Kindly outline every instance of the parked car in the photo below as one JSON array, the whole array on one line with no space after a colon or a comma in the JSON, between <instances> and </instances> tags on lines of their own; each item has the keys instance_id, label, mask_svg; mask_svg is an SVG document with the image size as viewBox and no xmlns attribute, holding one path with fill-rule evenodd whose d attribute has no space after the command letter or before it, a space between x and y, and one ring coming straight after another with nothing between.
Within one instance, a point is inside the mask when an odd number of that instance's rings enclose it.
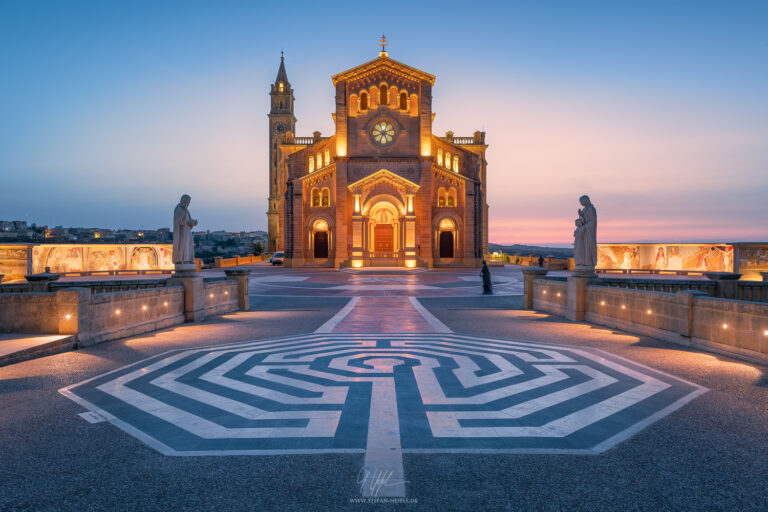
<instances>
[{"instance_id":1,"label":"parked car","mask_svg":"<svg viewBox=\"0 0 768 512\"><path fill-rule=\"evenodd\" d=\"M285 259L285 255L284 252L276 252L271 256L269 260L272 264L273 265L278 265L283 264Z\"/></svg>"}]
</instances>

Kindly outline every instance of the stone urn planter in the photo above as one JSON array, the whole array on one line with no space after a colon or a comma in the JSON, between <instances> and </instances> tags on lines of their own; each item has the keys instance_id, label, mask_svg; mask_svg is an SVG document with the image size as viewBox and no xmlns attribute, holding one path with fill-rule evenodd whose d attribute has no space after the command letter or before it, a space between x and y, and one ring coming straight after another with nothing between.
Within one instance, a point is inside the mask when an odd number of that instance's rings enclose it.
<instances>
[{"instance_id":1,"label":"stone urn planter","mask_svg":"<svg viewBox=\"0 0 768 512\"><path fill-rule=\"evenodd\" d=\"M30 284L30 291L48 291L48 284L59 279L61 275L50 272L50 267L45 267L45 272L36 274L26 275L25 278Z\"/></svg>"}]
</instances>

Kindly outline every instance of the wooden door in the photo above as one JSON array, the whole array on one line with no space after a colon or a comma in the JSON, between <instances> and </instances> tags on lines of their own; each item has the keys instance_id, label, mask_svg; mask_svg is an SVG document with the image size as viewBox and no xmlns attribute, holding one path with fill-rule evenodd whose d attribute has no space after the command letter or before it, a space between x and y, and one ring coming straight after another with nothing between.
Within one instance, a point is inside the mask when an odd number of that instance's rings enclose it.
<instances>
[{"instance_id":1,"label":"wooden door","mask_svg":"<svg viewBox=\"0 0 768 512\"><path fill-rule=\"evenodd\" d=\"M394 253L394 233L393 226L389 224L374 225L374 242L375 246L374 251L377 253Z\"/></svg>"}]
</instances>

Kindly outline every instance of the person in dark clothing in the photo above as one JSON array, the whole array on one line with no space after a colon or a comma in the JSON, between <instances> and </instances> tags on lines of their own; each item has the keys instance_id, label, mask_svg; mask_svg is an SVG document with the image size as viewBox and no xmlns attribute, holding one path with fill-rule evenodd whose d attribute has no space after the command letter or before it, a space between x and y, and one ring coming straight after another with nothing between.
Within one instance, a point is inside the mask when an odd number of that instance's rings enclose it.
<instances>
[{"instance_id":1,"label":"person in dark clothing","mask_svg":"<svg viewBox=\"0 0 768 512\"><path fill-rule=\"evenodd\" d=\"M540 255L538 259L538 265L539 267L543 267L544 261L544 257Z\"/></svg>"},{"instance_id":2,"label":"person in dark clothing","mask_svg":"<svg viewBox=\"0 0 768 512\"><path fill-rule=\"evenodd\" d=\"M492 287L490 271L485 260L483 260L482 265L481 274L483 282L483 294L492 294Z\"/></svg>"}]
</instances>

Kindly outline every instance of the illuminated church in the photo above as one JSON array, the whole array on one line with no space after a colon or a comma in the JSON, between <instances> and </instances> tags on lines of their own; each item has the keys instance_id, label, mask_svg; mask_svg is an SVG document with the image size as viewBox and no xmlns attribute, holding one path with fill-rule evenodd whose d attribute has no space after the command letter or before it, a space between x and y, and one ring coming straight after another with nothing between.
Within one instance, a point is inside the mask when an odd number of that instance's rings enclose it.
<instances>
[{"instance_id":1,"label":"illuminated church","mask_svg":"<svg viewBox=\"0 0 768 512\"><path fill-rule=\"evenodd\" d=\"M335 90L335 134L324 138L318 131L311 137L295 137L294 95L282 57L275 83L271 85L268 235L269 251L284 251L287 266L361 267L366 266L477 266L488 253L488 208L486 194L485 132L476 131L472 137L454 137L451 131L443 137L433 135L432 89L436 77L389 58L384 37L380 57L331 77Z\"/></svg>"}]
</instances>

